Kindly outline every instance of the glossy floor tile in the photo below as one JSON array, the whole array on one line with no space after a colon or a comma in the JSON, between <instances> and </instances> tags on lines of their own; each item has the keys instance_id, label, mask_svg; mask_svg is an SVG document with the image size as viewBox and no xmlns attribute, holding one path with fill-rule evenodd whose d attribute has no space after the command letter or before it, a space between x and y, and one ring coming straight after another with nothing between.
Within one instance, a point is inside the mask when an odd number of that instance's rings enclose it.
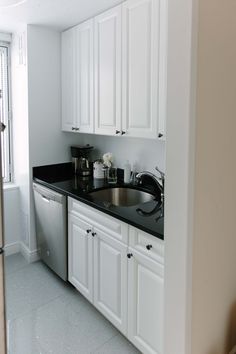
<instances>
[{"instance_id":1,"label":"glossy floor tile","mask_svg":"<svg viewBox=\"0 0 236 354\"><path fill-rule=\"evenodd\" d=\"M5 257L4 258L5 270L6 274L10 274L11 273L19 270L27 266L28 264L28 263L23 256L19 253L17 254L12 255Z\"/></svg>"},{"instance_id":2,"label":"glossy floor tile","mask_svg":"<svg viewBox=\"0 0 236 354\"><path fill-rule=\"evenodd\" d=\"M40 262L29 264L24 264L24 260L20 255L16 255L6 260L6 275L8 350L8 354L47 354L51 353L62 354L129 354L141 353L130 343L81 295L71 286L62 281ZM19 265L18 271L17 264Z\"/></svg>"}]
</instances>

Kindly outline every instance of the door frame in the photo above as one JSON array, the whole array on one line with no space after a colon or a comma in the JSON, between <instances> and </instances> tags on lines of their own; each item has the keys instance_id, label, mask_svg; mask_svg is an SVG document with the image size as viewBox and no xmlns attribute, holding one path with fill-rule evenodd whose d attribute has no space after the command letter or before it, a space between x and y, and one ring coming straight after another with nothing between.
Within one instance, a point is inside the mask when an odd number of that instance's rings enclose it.
<instances>
[{"instance_id":1,"label":"door frame","mask_svg":"<svg viewBox=\"0 0 236 354\"><path fill-rule=\"evenodd\" d=\"M192 309L192 256L194 188L195 138L196 95L197 81L197 44L198 22L198 0L168 0L168 46L167 111L166 158L165 209L165 267L164 284L165 290L164 303L164 354L180 353L185 354L191 353Z\"/></svg>"},{"instance_id":2,"label":"door frame","mask_svg":"<svg viewBox=\"0 0 236 354\"><path fill-rule=\"evenodd\" d=\"M0 353L2 354L6 354L7 347L6 342L7 344L6 335L6 323L5 302L5 284L4 273L5 275L4 268L4 260L3 253L1 252L0 254ZM1 250L2 251L3 247L4 245L4 229L3 208L3 182L2 173L1 152L1 140L2 138L1 133L2 127L0 127L0 244Z\"/></svg>"}]
</instances>

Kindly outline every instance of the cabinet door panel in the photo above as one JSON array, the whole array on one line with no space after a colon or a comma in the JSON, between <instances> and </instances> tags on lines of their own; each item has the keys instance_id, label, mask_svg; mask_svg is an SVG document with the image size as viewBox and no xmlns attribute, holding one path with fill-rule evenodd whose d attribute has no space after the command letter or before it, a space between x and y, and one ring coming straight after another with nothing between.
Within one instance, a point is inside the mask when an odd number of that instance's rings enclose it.
<instances>
[{"instance_id":1,"label":"cabinet door panel","mask_svg":"<svg viewBox=\"0 0 236 354\"><path fill-rule=\"evenodd\" d=\"M128 299L128 316L129 322L128 337L144 354L162 354L163 318L163 267L156 262L151 261L150 259L132 250L133 257L129 261L128 267L129 271L129 275L128 282L129 286Z\"/></svg>"},{"instance_id":2,"label":"cabinet door panel","mask_svg":"<svg viewBox=\"0 0 236 354\"><path fill-rule=\"evenodd\" d=\"M100 15L95 18L95 133L102 134L115 135L116 130L120 130L121 118L121 6L118 6Z\"/></svg>"},{"instance_id":3,"label":"cabinet door panel","mask_svg":"<svg viewBox=\"0 0 236 354\"><path fill-rule=\"evenodd\" d=\"M129 0L123 4L123 82L123 102L122 129L126 131L126 136L133 136L151 138L156 138L158 133L159 99L158 101L159 93L159 69L160 63L159 59L160 17L160 0Z\"/></svg>"},{"instance_id":4,"label":"cabinet door panel","mask_svg":"<svg viewBox=\"0 0 236 354\"><path fill-rule=\"evenodd\" d=\"M125 334L127 330L127 247L119 242L114 240L104 233L99 230L95 230L97 234L94 240L94 304L121 332Z\"/></svg>"},{"instance_id":5,"label":"cabinet door panel","mask_svg":"<svg viewBox=\"0 0 236 354\"><path fill-rule=\"evenodd\" d=\"M72 131L72 127L76 127L76 64L75 41L75 28L62 32L61 43L61 55L62 61L61 65L62 81L62 130L67 131Z\"/></svg>"},{"instance_id":6,"label":"cabinet door panel","mask_svg":"<svg viewBox=\"0 0 236 354\"><path fill-rule=\"evenodd\" d=\"M69 280L86 298L92 302L93 298L93 240L91 235L86 232L91 229L91 225L88 224L80 220L76 217L69 214L69 218L68 222L69 228L69 258Z\"/></svg>"},{"instance_id":7,"label":"cabinet door panel","mask_svg":"<svg viewBox=\"0 0 236 354\"><path fill-rule=\"evenodd\" d=\"M88 133L93 131L94 124L93 120L93 81L93 58L94 60L93 51L93 20L90 20L76 27L76 41L77 59L76 57L77 65L77 115L78 119L79 131Z\"/></svg>"}]
</instances>

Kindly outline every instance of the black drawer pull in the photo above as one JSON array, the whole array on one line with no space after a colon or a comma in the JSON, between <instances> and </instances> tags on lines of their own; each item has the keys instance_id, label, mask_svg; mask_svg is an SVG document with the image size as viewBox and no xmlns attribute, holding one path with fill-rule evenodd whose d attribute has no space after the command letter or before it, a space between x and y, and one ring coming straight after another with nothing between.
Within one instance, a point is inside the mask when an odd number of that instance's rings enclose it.
<instances>
[{"instance_id":1,"label":"black drawer pull","mask_svg":"<svg viewBox=\"0 0 236 354\"><path fill-rule=\"evenodd\" d=\"M121 133L120 132L119 130L116 130L116 135Z\"/></svg>"},{"instance_id":2,"label":"black drawer pull","mask_svg":"<svg viewBox=\"0 0 236 354\"><path fill-rule=\"evenodd\" d=\"M94 231L92 234L93 238L94 237L97 235Z\"/></svg>"},{"instance_id":3,"label":"black drawer pull","mask_svg":"<svg viewBox=\"0 0 236 354\"><path fill-rule=\"evenodd\" d=\"M126 132L124 131L122 131L121 134L122 135L126 134Z\"/></svg>"},{"instance_id":4,"label":"black drawer pull","mask_svg":"<svg viewBox=\"0 0 236 354\"><path fill-rule=\"evenodd\" d=\"M88 229L86 231L88 235L92 230L90 229Z\"/></svg>"},{"instance_id":5,"label":"black drawer pull","mask_svg":"<svg viewBox=\"0 0 236 354\"><path fill-rule=\"evenodd\" d=\"M127 256L129 259L134 256L133 255L132 253L128 253Z\"/></svg>"},{"instance_id":6,"label":"black drawer pull","mask_svg":"<svg viewBox=\"0 0 236 354\"><path fill-rule=\"evenodd\" d=\"M147 250L151 250L153 246L152 245L148 245L146 246Z\"/></svg>"}]
</instances>

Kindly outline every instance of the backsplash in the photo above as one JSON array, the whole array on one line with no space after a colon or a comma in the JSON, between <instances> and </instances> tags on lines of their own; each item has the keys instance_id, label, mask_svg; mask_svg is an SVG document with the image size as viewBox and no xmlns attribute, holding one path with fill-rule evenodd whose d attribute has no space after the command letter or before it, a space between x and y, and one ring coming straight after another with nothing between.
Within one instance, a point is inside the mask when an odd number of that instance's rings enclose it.
<instances>
[{"instance_id":1,"label":"backsplash","mask_svg":"<svg viewBox=\"0 0 236 354\"><path fill-rule=\"evenodd\" d=\"M137 166L139 171L146 170L153 172L155 171L155 166L158 165L161 170L165 171L165 142L149 139L128 138L122 137L115 137L105 136L86 134L80 134L79 143L82 144L88 144L93 145L95 149L91 158L95 159L102 156L105 152L109 152L113 153L114 157L114 164L118 167L123 168L125 161L128 160L131 164L137 162Z\"/></svg>"}]
</instances>

